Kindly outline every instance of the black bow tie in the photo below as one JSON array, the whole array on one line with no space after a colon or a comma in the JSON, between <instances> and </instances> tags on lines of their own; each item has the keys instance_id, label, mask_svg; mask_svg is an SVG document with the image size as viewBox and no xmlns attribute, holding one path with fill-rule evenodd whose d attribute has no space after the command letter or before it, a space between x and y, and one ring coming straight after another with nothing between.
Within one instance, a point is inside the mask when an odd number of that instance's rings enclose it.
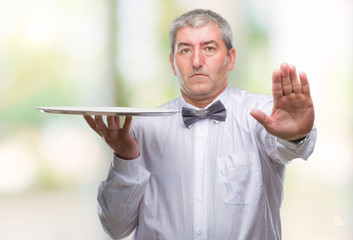
<instances>
[{"instance_id":1,"label":"black bow tie","mask_svg":"<svg viewBox=\"0 0 353 240\"><path fill-rule=\"evenodd\" d=\"M187 127L189 127L194 123L201 119L209 118L214 120L221 121L225 121L226 117L226 110L224 106L219 99L218 101L214 103L209 107L206 109L196 110L189 108L183 107L182 110L182 115L184 123Z\"/></svg>"}]
</instances>

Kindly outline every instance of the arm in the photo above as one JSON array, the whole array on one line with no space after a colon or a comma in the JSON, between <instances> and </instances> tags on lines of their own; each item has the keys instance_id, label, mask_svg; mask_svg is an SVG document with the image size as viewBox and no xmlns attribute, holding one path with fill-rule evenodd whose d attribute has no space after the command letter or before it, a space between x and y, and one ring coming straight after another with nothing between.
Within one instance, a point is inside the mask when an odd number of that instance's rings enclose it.
<instances>
[{"instance_id":1,"label":"arm","mask_svg":"<svg viewBox=\"0 0 353 240\"><path fill-rule=\"evenodd\" d=\"M140 165L140 158L128 161L122 159L115 156L107 178L99 187L97 201L98 199L98 212L100 220L105 231L108 235L114 239L118 239L128 237L133 231L137 225L139 213L139 204L142 198L148 183L150 173Z\"/></svg>"},{"instance_id":2,"label":"arm","mask_svg":"<svg viewBox=\"0 0 353 240\"><path fill-rule=\"evenodd\" d=\"M316 139L316 130L314 126L314 109L312 100L310 94L310 90L308 80L306 75L303 71L299 74L300 80L300 84L297 76L296 71L294 66L289 66L284 62L279 69L273 72L273 104L266 106L263 110L270 114L270 116L266 115L263 111L257 110L252 110L250 114L265 128L259 129L259 136L269 157L276 162L286 164L290 159L299 158L307 159L313 151Z\"/></svg>"},{"instance_id":3,"label":"arm","mask_svg":"<svg viewBox=\"0 0 353 240\"><path fill-rule=\"evenodd\" d=\"M150 174L147 170L142 167L140 163L139 150L138 145L130 133L130 128L132 121L132 117L127 117L122 128L120 125L120 118L107 116L107 126L100 115L93 118L90 116L84 116L85 120L94 131L103 138L103 139L114 152L114 157L107 179L101 183L98 192L98 211L101 222L104 229L108 235L115 239L126 237L135 229L137 224L139 211L139 204L146 189Z\"/></svg>"},{"instance_id":4,"label":"arm","mask_svg":"<svg viewBox=\"0 0 353 240\"><path fill-rule=\"evenodd\" d=\"M306 160L307 160L314 150L316 139L316 134L317 132L315 126L314 126L309 134L302 140L298 142L287 141L272 135L267 132L266 129L259 124L258 125L256 130L260 146L270 159L275 163L282 165L287 164L292 160L296 158L300 158ZM265 112L271 112L271 107L270 110Z\"/></svg>"}]
</instances>

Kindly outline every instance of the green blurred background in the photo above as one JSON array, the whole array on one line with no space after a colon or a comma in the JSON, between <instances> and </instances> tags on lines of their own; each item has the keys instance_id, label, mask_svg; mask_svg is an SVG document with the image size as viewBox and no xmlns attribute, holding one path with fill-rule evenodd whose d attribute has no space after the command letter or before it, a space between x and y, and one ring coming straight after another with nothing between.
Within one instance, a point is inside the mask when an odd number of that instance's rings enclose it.
<instances>
[{"instance_id":1,"label":"green blurred background","mask_svg":"<svg viewBox=\"0 0 353 240\"><path fill-rule=\"evenodd\" d=\"M288 166L282 210L283 239L288 240L349 240L353 239L353 80L353 0L314 0L310 1L270 0L195 0L144 0L83 0L70 1L64 0L0 0L0 239L70 240L75 239L108 239L101 228L96 211L96 190L101 180L105 178L111 159L111 152L79 116L44 114L36 110L35 106L113 106L156 107L179 95L179 88L168 62L169 53L168 30L173 19L188 10L195 8L205 8L214 10L226 18L232 26L237 57L235 69L230 75L230 85L260 93L271 94L271 73L284 61L294 64L309 76L316 112L316 125L318 129L318 137L316 149L309 161L295 160Z\"/></svg>"}]
</instances>

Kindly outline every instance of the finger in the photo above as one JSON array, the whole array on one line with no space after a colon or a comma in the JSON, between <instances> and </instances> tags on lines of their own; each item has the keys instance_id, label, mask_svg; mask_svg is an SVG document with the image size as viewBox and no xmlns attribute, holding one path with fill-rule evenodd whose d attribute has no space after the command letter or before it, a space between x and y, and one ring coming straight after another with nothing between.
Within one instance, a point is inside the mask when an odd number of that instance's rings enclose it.
<instances>
[{"instance_id":1,"label":"finger","mask_svg":"<svg viewBox=\"0 0 353 240\"><path fill-rule=\"evenodd\" d=\"M283 95L288 96L292 94L292 86L290 78L289 69L289 67L287 63L282 63L280 67L281 73L282 87L283 91Z\"/></svg>"},{"instance_id":2,"label":"finger","mask_svg":"<svg viewBox=\"0 0 353 240\"><path fill-rule=\"evenodd\" d=\"M114 120L117 127L120 128L121 126L120 120L120 116L114 116Z\"/></svg>"},{"instance_id":3,"label":"finger","mask_svg":"<svg viewBox=\"0 0 353 240\"><path fill-rule=\"evenodd\" d=\"M273 74L272 79L273 84L272 89L274 99L278 99L282 97L283 95L282 85L281 80L281 74L280 70L274 70Z\"/></svg>"},{"instance_id":4,"label":"finger","mask_svg":"<svg viewBox=\"0 0 353 240\"><path fill-rule=\"evenodd\" d=\"M250 113L252 117L253 117L262 125L267 129L270 127L271 121L270 117L269 117L263 112L259 110L252 110Z\"/></svg>"},{"instance_id":5,"label":"finger","mask_svg":"<svg viewBox=\"0 0 353 240\"><path fill-rule=\"evenodd\" d=\"M85 120L92 129L96 129L96 124L94 119L89 115L85 115L83 116Z\"/></svg>"},{"instance_id":6,"label":"finger","mask_svg":"<svg viewBox=\"0 0 353 240\"><path fill-rule=\"evenodd\" d=\"M132 121L132 116L126 116L125 121L123 127L124 130L129 131L130 131L130 129Z\"/></svg>"},{"instance_id":7,"label":"finger","mask_svg":"<svg viewBox=\"0 0 353 240\"><path fill-rule=\"evenodd\" d=\"M299 75L300 80L302 88L302 94L308 97L310 97L311 93L310 95L310 89L309 82L307 76L305 72L300 72Z\"/></svg>"},{"instance_id":8,"label":"finger","mask_svg":"<svg viewBox=\"0 0 353 240\"><path fill-rule=\"evenodd\" d=\"M106 131L107 129L107 127L103 120L102 116L100 116L96 115L95 118L96 126L99 132Z\"/></svg>"},{"instance_id":9,"label":"finger","mask_svg":"<svg viewBox=\"0 0 353 240\"><path fill-rule=\"evenodd\" d=\"M97 128L95 119L91 116L89 115L85 115L83 116L85 120L88 124L97 134L101 135L98 130Z\"/></svg>"},{"instance_id":10,"label":"finger","mask_svg":"<svg viewBox=\"0 0 353 240\"><path fill-rule=\"evenodd\" d=\"M292 90L294 94L300 94L302 90L301 87L300 83L299 83L297 75L295 66L290 64L289 69L290 78L292 86Z\"/></svg>"},{"instance_id":11,"label":"finger","mask_svg":"<svg viewBox=\"0 0 353 240\"><path fill-rule=\"evenodd\" d=\"M114 117L115 116L107 116L107 121L109 130L110 129L117 129L118 127L116 124Z\"/></svg>"}]
</instances>

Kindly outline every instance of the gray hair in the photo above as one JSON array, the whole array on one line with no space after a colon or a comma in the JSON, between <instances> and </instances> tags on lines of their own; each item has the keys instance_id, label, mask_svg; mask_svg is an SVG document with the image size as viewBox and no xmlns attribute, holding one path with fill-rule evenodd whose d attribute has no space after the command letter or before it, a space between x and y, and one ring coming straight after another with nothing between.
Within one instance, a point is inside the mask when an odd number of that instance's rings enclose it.
<instances>
[{"instance_id":1,"label":"gray hair","mask_svg":"<svg viewBox=\"0 0 353 240\"><path fill-rule=\"evenodd\" d=\"M209 23L216 23L220 30L222 39L225 44L227 52L229 56L230 51L233 47L232 42L232 31L230 26L228 22L222 17L218 14L210 10L196 9L182 15L174 20L170 28L169 34L170 42L170 46L172 55L174 56L176 36L177 32L180 28L189 26L190 27L200 27L205 25Z\"/></svg>"}]
</instances>

